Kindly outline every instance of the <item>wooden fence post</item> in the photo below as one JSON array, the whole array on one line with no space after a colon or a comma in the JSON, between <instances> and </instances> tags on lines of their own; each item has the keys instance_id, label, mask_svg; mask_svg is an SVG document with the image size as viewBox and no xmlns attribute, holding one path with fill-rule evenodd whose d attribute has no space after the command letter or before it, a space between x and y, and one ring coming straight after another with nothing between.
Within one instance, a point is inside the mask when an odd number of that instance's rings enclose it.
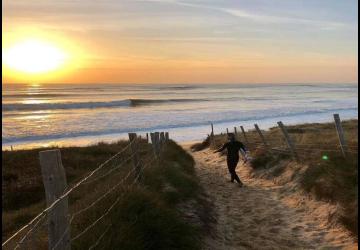
<instances>
[{"instance_id":1,"label":"wooden fence post","mask_svg":"<svg viewBox=\"0 0 360 250\"><path fill-rule=\"evenodd\" d=\"M234 131L235 137L236 139L238 137L237 133L237 129L238 128L234 127Z\"/></svg>"},{"instance_id":2,"label":"wooden fence post","mask_svg":"<svg viewBox=\"0 0 360 250\"><path fill-rule=\"evenodd\" d=\"M226 133L229 134L229 131L227 127L226 129Z\"/></svg>"},{"instance_id":3,"label":"wooden fence post","mask_svg":"<svg viewBox=\"0 0 360 250\"><path fill-rule=\"evenodd\" d=\"M269 150L269 147L265 139L265 138L262 133L260 129L257 124L254 124L255 128L257 131L266 149Z\"/></svg>"},{"instance_id":4,"label":"wooden fence post","mask_svg":"<svg viewBox=\"0 0 360 250\"><path fill-rule=\"evenodd\" d=\"M150 135L152 146L154 153L155 157L157 157L157 150L156 146L155 133L150 133Z\"/></svg>"},{"instance_id":5,"label":"wooden fence post","mask_svg":"<svg viewBox=\"0 0 360 250\"><path fill-rule=\"evenodd\" d=\"M136 175L137 178L141 179L141 175L140 177L141 171L141 167L139 158L138 149L137 137L136 133L128 133L130 143L131 143L130 147L131 151L132 156L133 154L132 160L133 158L133 163Z\"/></svg>"},{"instance_id":6,"label":"wooden fence post","mask_svg":"<svg viewBox=\"0 0 360 250\"><path fill-rule=\"evenodd\" d=\"M158 158L160 155L160 134L159 132L155 132L154 135L155 142L156 154Z\"/></svg>"},{"instance_id":7,"label":"wooden fence post","mask_svg":"<svg viewBox=\"0 0 360 250\"><path fill-rule=\"evenodd\" d=\"M249 143L247 137L243 126L240 126L240 127L242 131L242 133L244 137L246 143Z\"/></svg>"},{"instance_id":8,"label":"wooden fence post","mask_svg":"<svg viewBox=\"0 0 360 250\"><path fill-rule=\"evenodd\" d=\"M146 133L146 138L148 144L149 142L149 135L150 134Z\"/></svg>"},{"instance_id":9,"label":"wooden fence post","mask_svg":"<svg viewBox=\"0 0 360 250\"><path fill-rule=\"evenodd\" d=\"M165 140L168 141L169 141L169 133L167 132L165 132Z\"/></svg>"},{"instance_id":10,"label":"wooden fence post","mask_svg":"<svg viewBox=\"0 0 360 250\"><path fill-rule=\"evenodd\" d=\"M286 142L289 148L294 159L298 160L298 158L295 147L285 127L281 121L279 121L278 124L282 132L283 133L286 140Z\"/></svg>"},{"instance_id":11,"label":"wooden fence post","mask_svg":"<svg viewBox=\"0 0 360 250\"><path fill-rule=\"evenodd\" d=\"M63 194L67 187L66 175L62 163L60 150L57 149L53 150L39 151L39 159L41 167L42 176L45 189L46 201L47 206L49 206ZM70 238L70 228L68 214L68 196L54 206L55 207L48 212L48 233L49 249L53 249L57 244L57 249L64 249L68 250L71 249Z\"/></svg>"},{"instance_id":12,"label":"wooden fence post","mask_svg":"<svg viewBox=\"0 0 360 250\"><path fill-rule=\"evenodd\" d=\"M214 140L214 132L213 123L211 123L211 127L210 142L211 146L212 145Z\"/></svg>"},{"instance_id":13,"label":"wooden fence post","mask_svg":"<svg viewBox=\"0 0 360 250\"><path fill-rule=\"evenodd\" d=\"M339 142L343 156L346 158L347 145L345 139L343 129L341 124L341 120L340 119L339 114L335 114L333 115L334 117L336 129L338 136Z\"/></svg>"},{"instance_id":14,"label":"wooden fence post","mask_svg":"<svg viewBox=\"0 0 360 250\"><path fill-rule=\"evenodd\" d=\"M160 145L163 146L165 142L165 136L164 132L160 132Z\"/></svg>"}]
</instances>

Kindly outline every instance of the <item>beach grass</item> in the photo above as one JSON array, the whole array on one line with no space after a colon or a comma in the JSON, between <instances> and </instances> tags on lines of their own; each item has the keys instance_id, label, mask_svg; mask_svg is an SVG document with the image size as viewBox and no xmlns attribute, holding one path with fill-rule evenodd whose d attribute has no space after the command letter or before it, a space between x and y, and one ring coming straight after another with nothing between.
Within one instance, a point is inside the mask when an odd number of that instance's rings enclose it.
<instances>
[{"instance_id":1,"label":"beach grass","mask_svg":"<svg viewBox=\"0 0 360 250\"><path fill-rule=\"evenodd\" d=\"M208 223L203 215L211 212L210 204L204 202L203 193L194 172L194 159L173 141L168 141L159 161L150 161L154 155L150 144L144 142L140 143L138 150L142 152L140 158L143 165L151 163L144 171L139 184L134 184L131 178L95 206L74 219L71 228L71 236L75 237L85 228L89 226L115 203L114 207L95 227L91 227L87 232L72 242L72 249L86 249L96 244L100 244L103 249L201 249L200 239ZM45 149L33 149L16 151L3 151L3 241L19 228L30 220L45 207L44 197L44 191L38 157L38 152ZM102 143L85 147L77 147L61 148L62 160L70 186L91 170L126 146L127 141L120 141L112 144ZM120 171L88 185L83 185L69 196L69 208L71 214L85 208L117 183L132 167L132 160L127 160ZM36 239L33 243L39 249L45 249L47 239L46 224L39 231ZM185 204L192 204L190 209L182 209Z\"/></svg>"},{"instance_id":2,"label":"beach grass","mask_svg":"<svg viewBox=\"0 0 360 250\"><path fill-rule=\"evenodd\" d=\"M245 143L243 135L238 133L238 139L244 142L250 151L252 168L255 175L272 179L278 177L285 171L285 167L290 167L295 164L300 165L302 170L294 174L298 175L299 187L316 199L336 204L339 204L338 216L335 221L339 222L357 236L358 232L358 191L358 120L347 120L342 122L342 125L349 151L345 160L340 150L338 138L334 123L314 123L286 126L288 132L295 145L299 160L296 162L289 153L284 137L281 131L278 127L274 127L262 132L270 147L285 151L267 151L263 145L261 139L255 129L247 131L246 134L248 141L256 144ZM213 150L219 148L227 139L226 134L214 135L212 142L208 147ZM192 146L196 150L204 150L206 142Z\"/></svg>"}]
</instances>

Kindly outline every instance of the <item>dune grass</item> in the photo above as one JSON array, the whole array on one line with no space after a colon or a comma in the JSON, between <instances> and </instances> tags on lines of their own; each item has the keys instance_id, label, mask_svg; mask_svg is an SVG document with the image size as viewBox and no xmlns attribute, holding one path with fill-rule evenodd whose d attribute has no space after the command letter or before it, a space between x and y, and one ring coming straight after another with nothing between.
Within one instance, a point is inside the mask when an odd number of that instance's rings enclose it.
<instances>
[{"instance_id":1,"label":"dune grass","mask_svg":"<svg viewBox=\"0 0 360 250\"><path fill-rule=\"evenodd\" d=\"M357 236L358 232L358 191L358 120L350 120L341 122L345 134L345 138L349 147L349 151L345 160L340 150L338 139L334 123L319 123L303 124L291 126L286 126L289 134L295 145L299 158L298 163L302 163L304 170L299 179L299 186L304 190L310 194L316 199L340 204L338 220L355 235ZM250 130L246 132L247 138L250 143L244 143L248 148L252 157L251 164L255 174L259 170L263 174L265 169L269 169L267 178L274 178L281 175L284 170L284 166L290 166L294 160L289 153L283 135L278 127L274 127L262 132L265 138L272 148L286 151L266 151L256 130ZM221 135L215 135L214 139L209 147L213 149L219 148L227 139L226 133ZM245 142L245 138L238 132L238 139ZM289 164L278 164L285 161Z\"/></svg>"},{"instance_id":2,"label":"dune grass","mask_svg":"<svg viewBox=\"0 0 360 250\"><path fill-rule=\"evenodd\" d=\"M202 191L194 172L194 159L173 141L169 141L166 146L159 161L150 161L153 157L153 153L149 144L141 142L138 149L141 153L141 164L144 166L151 163L144 171L140 183L133 183L133 176L113 192L92 208L76 217L72 224L70 236L74 237L91 224L116 202L110 212L94 227L90 228L88 232L72 242L72 249L87 249L96 243L101 249L200 249L201 245L200 240L207 222L202 214L211 210L208 204L202 200ZM3 241L17 229L26 223L45 207L44 192L38 160L38 149L20 151L3 151L3 178L7 177L3 185ZM126 144L125 140L112 144L102 143L87 147L81 147L61 148L62 158L68 180L69 186L112 155L121 150ZM132 162L128 159L119 173L115 173L91 184L81 186L78 190L70 195L69 200L71 214L85 207L94 201L118 182L132 167ZM200 221L197 225L187 220L185 214L179 207L188 201L192 201L194 211ZM35 242L37 249L46 249L46 224L41 230Z\"/></svg>"},{"instance_id":3,"label":"dune grass","mask_svg":"<svg viewBox=\"0 0 360 250\"><path fill-rule=\"evenodd\" d=\"M192 144L190 148L193 152L197 151L200 151L209 147L211 143L211 137L209 136L207 136L207 138L201 142L193 144L193 146Z\"/></svg>"}]
</instances>

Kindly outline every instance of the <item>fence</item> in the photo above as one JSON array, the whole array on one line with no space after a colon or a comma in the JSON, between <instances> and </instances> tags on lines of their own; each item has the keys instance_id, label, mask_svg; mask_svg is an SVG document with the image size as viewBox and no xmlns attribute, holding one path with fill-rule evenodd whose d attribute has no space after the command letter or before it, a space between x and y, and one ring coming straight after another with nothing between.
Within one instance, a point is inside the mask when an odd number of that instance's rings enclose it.
<instances>
[{"instance_id":1,"label":"fence","mask_svg":"<svg viewBox=\"0 0 360 250\"><path fill-rule=\"evenodd\" d=\"M247 134L243 126L240 126L242 134L238 133L236 127L234 127L234 133L237 138L243 137L242 138L249 149L250 148L254 149L257 148L261 148L265 150L274 153L279 153L288 155L292 157L293 159L298 160L309 157L309 153L316 152L336 152L341 153L344 158L347 158L352 155L357 155L358 151L358 145L349 145L346 141L339 114L334 114L334 119L335 127L338 139L338 146L327 145L321 144L311 144L307 143L303 144L296 144L294 140L292 139L288 130L281 120L277 124L282 135L283 141L286 143L283 146L278 139L277 141L266 139L258 124L254 124L254 127L260 141L250 140L249 131ZM212 144L214 144L214 138L215 140L213 125L211 122L211 130L210 139ZM226 133L229 134L229 129L226 127ZM276 144L275 148L273 144Z\"/></svg>"},{"instance_id":2,"label":"fence","mask_svg":"<svg viewBox=\"0 0 360 250\"><path fill-rule=\"evenodd\" d=\"M39 213L27 224L18 230L2 244L2 249L70 249L73 244L85 235L90 233L93 228L99 226L103 227L102 234L97 237L88 249L93 249L99 244L111 227L111 221L107 217L114 208L120 201L121 197L134 185L141 185L144 170L152 165L161 163L162 153L169 140L169 132L150 133L151 142L150 146L148 132L145 140L135 133L129 133L129 141L125 147L102 163L68 188L65 172L61 159L61 153L59 149L43 151L39 152L39 158L45 191L46 201L46 208ZM76 223L77 218L93 218L86 223L80 222ZM105 202L110 206L104 206ZM93 211L96 206L97 212Z\"/></svg>"}]
</instances>

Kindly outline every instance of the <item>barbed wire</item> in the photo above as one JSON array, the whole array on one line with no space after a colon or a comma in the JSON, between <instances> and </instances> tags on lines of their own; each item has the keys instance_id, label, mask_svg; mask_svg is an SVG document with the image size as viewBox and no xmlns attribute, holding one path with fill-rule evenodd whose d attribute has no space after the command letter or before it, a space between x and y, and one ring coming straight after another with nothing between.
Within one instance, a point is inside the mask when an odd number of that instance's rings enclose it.
<instances>
[{"instance_id":1,"label":"barbed wire","mask_svg":"<svg viewBox=\"0 0 360 250\"><path fill-rule=\"evenodd\" d=\"M98 180L103 178L107 176L124 165L125 163L133 158L136 153L131 154L128 158L125 159L125 160L118 164L116 164L116 166L104 174L97 177L86 182L83 182L82 185L86 185L97 181Z\"/></svg>"},{"instance_id":2,"label":"barbed wire","mask_svg":"<svg viewBox=\"0 0 360 250\"><path fill-rule=\"evenodd\" d=\"M43 216L39 218L31 229L27 231L27 233L19 240L14 249L18 249L24 242L27 238L34 230L40 223L42 220L48 216L44 215Z\"/></svg>"},{"instance_id":3,"label":"barbed wire","mask_svg":"<svg viewBox=\"0 0 360 250\"><path fill-rule=\"evenodd\" d=\"M73 214L74 217L86 211L92 207L103 199L112 192L118 187L122 184L123 184L126 179L134 172L135 172L135 168L134 168L130 171L129 171L127 175L122 179L114 186L108 190L102 195L89 205L86 207Z\"/></svg>"},{"instance_id":4,"label":"barbed wire","mask_svg":"<svg viewBox=\"0 0 360 250\"><path fill-rule=\"evenodd\" d=\"M91 224L78 234L75 237L71 238L71 242L75 241L76 240L86 233L89 230L93 227L109 213L115 206L120 200L120 196L121 197L120 195L111 205L106 211L104 214L103 214Z\"/></svg>"},{"instance_id":5,"label":"barbed wire","mask_svg":"<svg viewBox=\"0 0 360 250\"><path fill-rule=\"evenodd\" d=\"M30 226L38 219L42 216L46 214L50 211L61 201L66 197L78 187L106 165L108 163L115 158L127 150L134 141L131 141L131 142L124 147L124 148L108 159L101 164L95 169L92 171L85 177L79 181L69 189L65 192L57 199L53 202L46 208L36 216L28 223L21 228L17 231L3 243L2 242L2 247L3 247L7 244L15 237L20 233Z\"/></svg>"},{"instance_id":6,"label":"barbed wire","mask_svg":"<svg viewBox=\"0 0 360 250\"><path fill-rule=\"evenodd\" d=\"M90 249L88 250L93 249L99 244L101 240L109 230L111 228L112 224L111 222L106 228L106 230L102 233L98 239L93 245L88 248ZM141 170L142 172L152 164L156 159L155 158L151 158L153 159L145 165ZM136 219L131 225L131 226L135 224L137 221L137 217ZM134 180L132 184L134 184L137 180L138 177L137 176L135 180Z\"/></svg>"},{"instance_id":7,"label":"barbed wire","mask_svg":"<svg viewBox=\"0 0 360 250\"><path fill-rule=\"evenodd\" d=\"M100 236L94 244L89 247L89 250L93 249L100 243L102 239L105 235L110 229L112 225L112 223L110 223L107 227L106 229Z\"/></svg>"},{"instance_id":8,"label":"barbed wire","mask_svg":"<svg viewBox=\"0 0 360 250\"><path fill-rule=\"evenodd\" d=\"M141 164L140 162L130 171L129 171L127 175L119 181L119 183L115 185L89 205L73 214L70 219L69 226L64 232L58 241L52 249L53 250L55 250L60 244L63 240L65 236L70 229L72 222L75 218L77 215L81 214L89 209L99 202L121 185L128 179L130 175L136 171L136 167ZM85 231L87 231L101 220L100 216L94 223L90 225L81 232L85 233ZM155 158L151 158L153 159L145 165L141 170L142 171L155 161ZM139 177L139 175L137 175L133 182L127 187L131 187L134 183L136 183ZM70 241L76 240L78 236L76 236ZM148 152L151 150L148 150L144 152ZM104 213L102 216L106 216ZM79 238L82 235L78 235ZM119 198L123 197L121 195Z\"/></svg>"},{"instance_id":9,"label":"barbed wire","mask_svg":"<svg viewBox=\"0 0 360 250\"><path fill-rule=\"evenodd\" d=\"M92 207L103 199L109 194L113 191L119 186L124 183L124 181L136 170L134 169L130 170L127 175L122 179L120 181L117 185L114 186L110 189L104 194L97 199L89 205L86 207L73 214L69 220L69 226L64 232L58 241L52 249L56 249L60 244L63 240L65 236L69 231L70 230L70 226L75 218L75 217L91 208ZM24 239L28 236L28 235L29 234L25 235ZM43 218L46 217L45 215ZM36 225L33 226L36 227Z\"/></svg>"},{"instance_id":10,"label":"barbed wire","mask_svg":"<svg viewBox=\"0 0 360 250\"><path fill-rule=\"evenodd\" d=\"M308 143L296 143L295 141L295 146L300 148L305 147L311 146L322 147L324 146L324 144ZM326 151L324 150L333 151L338 151L342 148L341 147L340 145L335 145L331 148L324 148L310 149L313 150L321 150ZM345 146L347 147L346 151L348 151L353 152L351 153L357 152L358 146L359 145L350 145L352 144ZM244 144L251 145L264 145L264 142L260 141L249 141L249 140ZM266 140L266 142L268 145L269 146L272 144L277 143L280 141L284 144L286 142L284 138L280 139L282 140L277 141L273 140Z\"/></svg>"},{"instance_id":11,"label":"barbed wire","mask_svg":"<svg viewBox=\"0 0 360 250\"><path fill-rule=\"evenodd\" d=\"M309 146L306 144L295 144L295 150L298 151L302 151L300 150L307 151L328 151L337 152L341 152L341 146L337 146L333 148L303 148L303 146ZM249 141L248 145L256 145L262 147L266 146L263 144L265 143L250 142ZM345 149L346 153L347 152L357 153L359 151L351 149ZM318 145L316 144L308 144L311 145ZM275 148L270 148L271 150ZM348 148L350 147L348 146L347 146ZM320 145L323 146L325 145ZM270 146L269 144L268 146Z\"/></svg>"},{"instance_id":12,"label":"barbed wire","mask_svg":"<svg viewBox=\"0 0 360 250\"><path fill-rule=\"evenodd\" d=\"M93 249L100 243L102 239L106 234L107 232L108 234L109 230L113 225L114 224L110 223L109 224L106 228L105 230L100 236L94 244L89 247L89 250L92 249ZM128 224L127 231L137 223L138 219L137 215L136 217L135 215L135 219L129 226ZM119 235L120 237L124 235Z\"/></svg>"},{"instance_id":13,"label":"barbed wire","mask_svg":"<svg viewBox=\"0 0 360 250\"><path fill-rule=\"evenodd\" d=\"M53 249L54 250L62 241L66 234L69 230L72 223L76 216L80 215L94 206L112 192L118 187L122 184L123 184L126 179L135 171L134 167L132 170L128 172L128 173L124 178L120 180L120 182L108 190L89 205L84 208L81 209L75 213L73 213L69 221L69 226L62 236L60 238Z\"/></svg>"},{"instance_id":14,"label":"barbed wire","mask_svg":"<svg viewBox=\"0 0 360 250\"><path fill-rule=\"evenodd\" d=\"M91 224L78 234L70 240L73 241L75 241L76 240L86 233L89 230L93 227L100 221L108 214L110 213L110 212L120 200L120 199L124 194L123 192L112 204L106 211L106 212L99 217ZM152 164L152 162L156 160L153 157L153 160L147 163L142 169L142 171ZM139 174L129 186L128 184L128 187L132 187L137 181L139 177Z\"/></svg>"},{"instance_id":15,"label":"barbed wire","mask_svg":"<svg viewBox=\"0 0 360 250\"><path fill-rule=\"evenodd\" d=\"M70 228L71 224L71 223L73 219L73 217L71 217L69 221L69 225L65 230L63 233L60 238L52 249L53 250L55 250L60 244L61 243L62 243L64 238L69 231L70 233L71 226Z\"/></svg>"},{"instance_id":16,"label":"barbed wire","mask_svg":"<svg viewBox=\"0 0 360 250\"><path fill-rule=\"evenodd\" d=\"M296 145L295 152L297 155L306 156L307 159L310 153L324 153L329 152L342 153L341 150L342 149L334 149L316 148L298 148ZM281 154L293 155L293 154L289 148L284 149L274 148L269 148L264 146L266 145L262 144L256 144L255 149L257 148L261 148L265 150L268 150L283 153ZM346 148L345 153L355 155L359 154L358 153L358 151L349 149L347 149Z\"/></svg>"}]
</instances>

